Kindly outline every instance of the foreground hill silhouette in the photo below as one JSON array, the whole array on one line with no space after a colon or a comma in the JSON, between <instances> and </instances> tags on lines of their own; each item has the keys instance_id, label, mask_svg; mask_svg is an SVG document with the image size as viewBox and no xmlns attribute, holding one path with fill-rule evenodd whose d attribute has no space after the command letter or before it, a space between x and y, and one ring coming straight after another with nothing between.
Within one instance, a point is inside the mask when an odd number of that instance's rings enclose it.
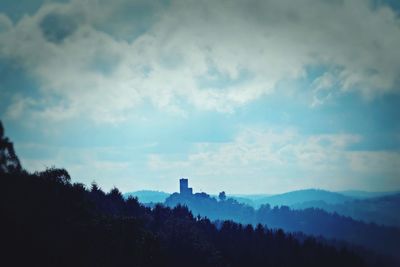
<instances>
[{"instance_id":1,"label":"foreground hill silhouette","mask_svg":"<svg viewBox=\"0 0 400 267\"><path fill-rule=\"evenodd\" d=\"M360 257L344 249L338 250L333 247L321 244L310 238L301 243L281 230L273 231L259 225L255 228L249 225L245 226L229 221L221 222L217 228L208 218L194 217L187 208L180 206L170 208L157 205L152 209L146 208L134 198L125 199L116 187L106 194L94 182L89 190L82 184L72 182L67 170L52 168L32 174L21 169L15 153L10 153L13 144L4 137L1 130L0 143L0 176L2 184L0 197L2 220L1 236L4 247L2 262L12 266L192 266L253 266L367 266Z\"/></svg>"}]
</instances>

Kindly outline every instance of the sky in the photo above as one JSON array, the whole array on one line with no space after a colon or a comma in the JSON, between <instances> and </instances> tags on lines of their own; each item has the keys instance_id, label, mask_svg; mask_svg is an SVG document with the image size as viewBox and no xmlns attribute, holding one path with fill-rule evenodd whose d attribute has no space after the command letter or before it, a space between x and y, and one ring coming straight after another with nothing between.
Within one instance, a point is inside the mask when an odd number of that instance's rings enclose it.
<instances>
[{"instance_id":1,"label":"sky","mask_svg":"<svg viewBox=\"0 0 400 267\"><path fill-rule=\"evenodd\" d=\"M0 117L24 167L32 173L53 166L68 169L73 181L90 185L94 180L106 192L115 186L124 192L147 189L177 192L179 177L187 177L195 191L238 193L277 193L306 188L316 188L337 191L354 189L370 191L400 191L400 2L393 0L303 0L195 1L77 0L63 1L1 0L0 5Z\"/></svg>"}]
</instances>

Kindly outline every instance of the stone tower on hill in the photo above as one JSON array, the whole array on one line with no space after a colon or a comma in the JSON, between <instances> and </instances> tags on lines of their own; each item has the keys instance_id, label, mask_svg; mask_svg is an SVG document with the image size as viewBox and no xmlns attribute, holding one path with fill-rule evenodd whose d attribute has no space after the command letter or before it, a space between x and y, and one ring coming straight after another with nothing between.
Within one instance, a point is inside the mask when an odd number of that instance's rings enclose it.
<instances>
[{"instance_id":1,"label":"stone tower on hill","mask_svg":"<svg viewBox=\"0 0 400 267\"><path fill-rule=\"evenodd\" d=\"M192 195L193 193L193 192L192 188L189 188L188 185L188 179L184 178L181 178L180 181L180 194L185 195Z\"/></svg>"}]
</instances>

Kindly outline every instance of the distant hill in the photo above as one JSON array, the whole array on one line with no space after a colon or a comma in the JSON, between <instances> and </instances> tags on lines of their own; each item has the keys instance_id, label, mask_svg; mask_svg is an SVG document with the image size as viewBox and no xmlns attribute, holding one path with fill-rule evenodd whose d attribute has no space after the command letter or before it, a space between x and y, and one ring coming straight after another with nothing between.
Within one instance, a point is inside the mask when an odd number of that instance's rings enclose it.
<instances>
[{"instance_id":1,"label":"distant hill","mask_svg":"<svg viewBox=\"0 0 400 267\"><path fill-rule=\"evenodd\" d=\"M124 198L128 198L130 196L137 197L140 202L143 203L163 203L170 194L165 192L160 191L144 190L139 190L141 191L130 192L123 194Z\"/></svg>"},{"instance_id":2,"label":"distant hill","mask_svg":"<svg viewBox=\"0 0 400 267\"><path fill-rule=\"evenodd\" d=\"M240 203L242 203L255 207L256 207L260 205L263 203L260 204L260 200L272 196L272 194L229 194L228 197L234 199Z\"/></svg>"},{"instance_id":3,"label":"distant hill","mask_svg":"<svg viewBox=\"0 0 400 267\"><path fill-rule=\"evenodd\" d=\"M341 215L348 216L368 223L371 222L384 225L400 227L400 215L399 211L400 203L400 193L396 194L393 194L381 197L358 199L337 204L329 204L323 201L312 201L300 203L291 206L291 208L298 209L319 208L329 212L335 212Z\"/></svg>"},{"instance_id":4,"label":"distant hill","mask_svg":"<svg viewBox=\"0 0 400 267\"><path fill-rule=\"evenodd\" d=\"M252 201L257 200L268 197L275 195L273 194L231 194L233 195L229 195L229 197L236 198L242 198L252 200Z\"/></svg>"},{"instance_id":5,"label":"distant hill","mask_svg":"<svg viewBox=\"0 0 400 267\"><path fill-rule=\"evenodd\" d=\"M374 198L398 194L400 194L400 191L384 192L372 192L357 190L338 191L336 192L326 190L314 189L306 189L302 190L291 191L280 194L228 194L229 197L236 200L241 203L247 204L256 208L264 204L269 204L272 206L287 205L285 206L296 207L304 203L308 203L308 207L316 207L322 208L320 203L331 204L337 204L358 199L363 199ZM311 205L312 203L316 203L316 206Z\"/></svg>"},{"instance_id":6,"label":"distant hill","mask_svg":"<svg viewBox=\"0 0 400 267\"><path fill-rule=\"evenodd\" d=\"M347 201L353 200L353 198L339 193L316 189L307 189L303 190L299 190L270 196L254 198L252 199L253 207L258 207L264 204L268 204L272 206L290 206L306 202L315 201L322 201L329 204L336 204L343 203Z\"/></svg>"},{"instance_id":7,"label":"distant hill","mask_svg":"<svg viewBox=\"0 0 400 267\"><path fill-rule=\"evenodd\" d=\"M368 223L372 222L377 224L400 227L400 215L397 210L400 205L400 192L372 192L353 190L338 192L332 192L324 190L310 189L294 191L281 194L273 195L231 195L230 197L241 203L257 208L268 203L271 207L276 206L287 206L293 209L319 208L331 213L335 212L341 215L348 216Z\"/></svg>"},{"instance_id":8,"label":"distant hill","mask_svg":"<svg viewBox=\"0 0 400 267\"><path fill-rule=\"evenodd\" d=\"M351 197L361 199L371 198L387 196L396 194L400 194L400 191L384 192L372 192L356 190L348 190L346 191L339 191L340 194Z\"/></svg>"}]
</instances>

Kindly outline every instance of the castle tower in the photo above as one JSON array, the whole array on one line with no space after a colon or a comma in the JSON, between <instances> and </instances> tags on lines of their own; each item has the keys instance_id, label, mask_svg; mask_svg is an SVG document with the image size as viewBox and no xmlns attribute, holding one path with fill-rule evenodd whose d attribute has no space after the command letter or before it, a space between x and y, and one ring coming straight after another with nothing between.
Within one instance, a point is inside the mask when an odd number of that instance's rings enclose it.
<instances>
[{"instance_id":1,"label":"castle tower","mask_svg":"<svg viewBox=\"0 0 400 267\"><path fill-rule=\"evenodd\" d=\"M190 189L188 186L188 179L185 178L181 178L180 181L180 194L185 195L192 195L193 191L191 187Z\"/></svg>"}]
</instances>

